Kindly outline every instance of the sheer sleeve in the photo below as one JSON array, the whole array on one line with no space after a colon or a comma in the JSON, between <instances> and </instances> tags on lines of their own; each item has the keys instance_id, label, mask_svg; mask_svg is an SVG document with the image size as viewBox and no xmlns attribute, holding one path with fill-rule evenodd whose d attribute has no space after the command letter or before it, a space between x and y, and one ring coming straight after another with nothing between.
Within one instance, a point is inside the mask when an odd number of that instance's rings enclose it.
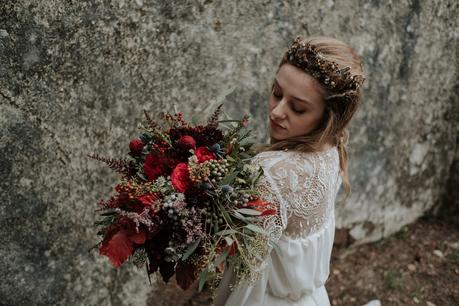
<instances>
[{"instance_id":1,"label":"sheer sleeve","mask_svg":"<svg viewBox=\"0 0 459 306\"><path fill-rule=\"evenodd\" d=\"M311 153L275 151L268 151L255 156L253 162L262 166L264 174L256 188L261 192L263 198L275 204L278 209L278 214L266 220L265 227L274 240L279 239L282 234L295 238L305 237L316 232L322 228L330 212L328 203L325 199L327 191L331 184L327 184L327 178L329 174L326 170L327 162L319 155Z\"/></svg>"}]
</instances>

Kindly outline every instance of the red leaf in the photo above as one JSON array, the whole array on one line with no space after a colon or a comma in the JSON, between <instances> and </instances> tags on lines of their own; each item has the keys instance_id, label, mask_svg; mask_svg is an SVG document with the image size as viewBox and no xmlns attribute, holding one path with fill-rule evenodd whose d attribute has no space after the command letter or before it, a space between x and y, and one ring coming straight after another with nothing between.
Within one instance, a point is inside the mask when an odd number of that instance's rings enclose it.
<instances>
[{"instance_id":1,"label":"red leaf","mask_svg":"<svg viewBox=\"0 0 459 306\"><path fill-rule=\"evenodd\" d=\"M177 283L183 290L187 290L188 289L192 286L196 279L196 267L190 263L181 261L179 261L176 267L176 277Z\"/></svg>"},{"instance_id":2,"label":"red leaf","mask_svg":"<svg viewBox=\"0 0 459 306\"><path fill-rule=\"evenodd\" d=\"M108 239L103 241L103 242L99 249L101 255L106 255L109 259L113 266L118 267L122 265L129 257L133 251L133 245L131 241L126 234L125 230L120 230L114 234Z\"/></svg>"},{"instance_id":3,"label":"red leaf","mask_svg":"<svg viewBox=\"0 0 459 306\"><path fill-rule=\"evenodd\" d=\"M174 275L175 269L175 264L176 263L172 262L161 261L159 264L159 270L164 282L168 282L170 278Z\"/></svg>"},{"instance_id":4,"label":"red leaf","mask_svg":"<svg viewBox=\"0 0 459 306\"><path fill-rule=\"evenodd\" d=\"M271 215L275 215L277 212L277 210L273 209L266 209L268 210L264 210L261 214L261 216Z\"/></svg>"},{"instance_id":5,"label":"red leaf","mask_svg":"<svg viewBox=\"0 0 459 306\"><path fill-rule=\"evenodd\" d=\"M238 250L238 246L237 241L232 241L234 242L230 245L229 250L228 256L232 256L236 254Z\"/></svg>"},{"instance_id":6,"label":"red leaf","mask_svg":"<svg viewBox=\"0 0 459 306\"><path fill-rule=\"evenodd\" d=\"M225 261L222 261L217 267L218 272L220 273L224 273L225 267Z\"/></svg>"},{"instance_id":7,"label":"red leaf","mask_svg":"<svg viewBox=\"0 0 459 306\"><path fill-rule=\"evenodd\" d=\"M146 232L140 228L138 233L134 228L131 232L130 230L128 237L131 242L138 244L144 244L146 240L147 236Z\"/></svg>"}]
</instances>

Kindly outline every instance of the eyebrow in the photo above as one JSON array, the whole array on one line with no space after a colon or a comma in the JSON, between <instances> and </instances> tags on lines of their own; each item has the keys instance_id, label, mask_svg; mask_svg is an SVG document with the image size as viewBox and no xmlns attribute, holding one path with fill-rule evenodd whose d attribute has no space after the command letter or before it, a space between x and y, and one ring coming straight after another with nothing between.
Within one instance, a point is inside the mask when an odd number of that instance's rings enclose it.
<instances>
[{"instance_id":1,"label":"eyebrow","mask_svg":"<svg viewBox=\"0 0 459 306\"><path fill-rule=\"evenodd\" d=\"M301 102L305 102L304 103L312 105L312 103L310 101L298 98L299 97L292 97L292 98ZM276 79L275 77L274 82L278 87L282 89L282 88L277 80L277 77Z\"/></svg>"}]
</instances>

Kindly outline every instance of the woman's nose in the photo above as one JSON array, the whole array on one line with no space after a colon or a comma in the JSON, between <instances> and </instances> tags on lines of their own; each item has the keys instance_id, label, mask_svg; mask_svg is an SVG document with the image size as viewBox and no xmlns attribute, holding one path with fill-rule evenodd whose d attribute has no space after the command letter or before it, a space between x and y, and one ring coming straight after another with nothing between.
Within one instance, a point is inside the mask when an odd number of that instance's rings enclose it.
<instances>
[{"instance_id":1,"label":"woman's nose","mask_svg":"<svg viewBox=\"0 0 459 306\"><path fill-rule=\"evenodd\" d=\"M286 117L286 113L285 108L286 103L285 99L283 99L272 109L271 113L275 119L283 119Z\"/></svg>"}]
</instances>

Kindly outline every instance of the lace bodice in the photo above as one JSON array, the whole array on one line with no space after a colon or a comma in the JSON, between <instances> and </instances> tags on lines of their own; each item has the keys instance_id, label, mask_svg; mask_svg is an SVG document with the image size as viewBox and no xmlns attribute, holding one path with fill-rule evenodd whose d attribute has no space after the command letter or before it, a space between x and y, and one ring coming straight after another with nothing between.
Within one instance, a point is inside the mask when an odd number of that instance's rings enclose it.
<instances>
[{"instance_id":1,"label":"lace bodice","mask_svg":"<svg viewBox=\"0 0 459 306\"><path fill-rule=\"evenodd\" d=\"M262 199L270 202L277 206L278 214L265 217L263 226L270 235L272 244L268 246L268 254L259 268L260 278L254 282L246 281L239 285L233 291L229 289L231 283L235 281L235 272L230 268L226 270L217 292L215 302L215 306L265 306L320 305L329 306L330 304L324 285L329 275L329 267L334 237L334 203L341 180L339 173L339 158L336 146L324 151L315 153L307 153L295 151L268 151L257 154L251 160L251 164L257 167L261 166L264 172L255 186L261 194ZM278 247L273 250L274 244Z\"/></svg>"},{"instance_id":2,"label":"lace bodice","mask_svg":"<svg viewBox=\"0 0 459 306\"><path fill-rule=\"evenodd\" d=\"M264 173L257 184L257 188L265 200L275 203L279 211L278 215L267 218L265 222L265 228L270 232L274 239L278 239L283 234L291 238L304 238L320 230L332 213L337 190L340 183L338 154L336 148L333 147L327 150L315 153L309 153L294 151L268 151L259 153L253 157L252 164L262 166Z\"/></svg>"}]
</instances>

